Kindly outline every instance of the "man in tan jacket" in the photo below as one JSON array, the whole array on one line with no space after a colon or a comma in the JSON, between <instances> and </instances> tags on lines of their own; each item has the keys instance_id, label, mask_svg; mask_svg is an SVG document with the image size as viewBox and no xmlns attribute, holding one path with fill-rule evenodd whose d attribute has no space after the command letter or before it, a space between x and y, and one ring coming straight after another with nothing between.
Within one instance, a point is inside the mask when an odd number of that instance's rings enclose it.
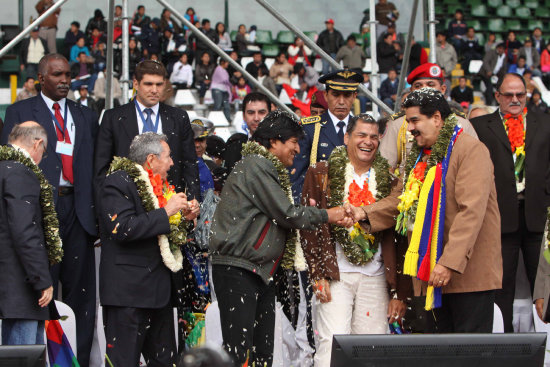
<instances>
[{"instance_id":1,"label":"man in tan jacket","mask_svg":"<svg viewBox=\"0 0 550 367\"><path fill-rule=\"evenodd\" d=\"M449 161L444 183L446 190L446 203L441 256L430 273L428 282L415 280L415 295L424 294L427 285L442 289L442 306L426 312L427 332L481 332L490 333L492 329L493 312L495 296L494 291L502 287L502 262L500 236L500 219L495 188L492 162L487 149L481 142L465 133L460 133L456 139ZM430 88L412 91L404 103L409 131L415 138L412 149L416 152L421 151L419 162L425 161L433 154L436 160L435 152L429 153L424 149L437 147L438 138L442 130L446 131L453 118L449 105L441 93ZM392 226L398 213L397 207L399 201L393 194L386 199L354 211L355 220L361 220L369 224L372 232ZM411 237L412 225L408 223L409 241ZM416 165L414 156L409 167ZM418 210L415 215L425 214Z\"/></svg>"}]
</instances>

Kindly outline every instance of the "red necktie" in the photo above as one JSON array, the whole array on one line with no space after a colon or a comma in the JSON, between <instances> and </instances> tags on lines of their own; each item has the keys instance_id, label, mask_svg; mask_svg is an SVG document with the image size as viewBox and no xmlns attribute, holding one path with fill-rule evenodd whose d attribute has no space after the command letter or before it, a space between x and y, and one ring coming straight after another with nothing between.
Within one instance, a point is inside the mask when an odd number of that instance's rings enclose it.
<instances>
[{"instance_id":1,"label":"red necktie","mask_svg":"<svg viewBox=\"0 0 550 367\"><path fill-rule=\"evenodd\" d=\"M55 117L58 123L56 126L56 130L58 141L63 141L68 144L71 144L70 136L66 128L65 123L62 116L60 112L60 105L54 102L53 107L55 111ZM72 155L67 155L61 154L63 178L68 181L72 184L74 183L73 176L73 159ZM59 130L61 126L63 130Z\"/></svg>"}]
</instances>

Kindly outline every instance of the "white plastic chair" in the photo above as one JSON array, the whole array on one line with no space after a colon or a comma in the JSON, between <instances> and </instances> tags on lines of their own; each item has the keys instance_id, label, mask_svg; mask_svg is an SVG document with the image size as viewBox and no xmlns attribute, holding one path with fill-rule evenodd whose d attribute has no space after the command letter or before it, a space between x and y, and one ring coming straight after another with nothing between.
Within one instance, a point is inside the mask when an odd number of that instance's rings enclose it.
<instances>
[{"instance_id":1,"label":"white plastic chair","mask_svg":"<svg viewBox=\"0 0 550 367\"><path fill-rule=\"evenodd\" d=\"M247 64L253 61L253 57L242 57L241 59L241 63L242 67L246 67Z\"/></svg>"},{"instance_id":2,"label":"white plastic chair","mask_svg":"<svg viewBox=\"0 0 550 367\"><path fill-rule=\"evenodd\" d=\"M211 111L208 115L208 119L212 121L215 127L225 127L229 126L229 122L222 111Z\"/></svg>"},{"instance_id":3,"label":"white plastic chair","mask_svg":"<svg viewBox=\"0 0 550 367\"><path fill-rule=\"evenodd\" d=\"M187 89L179 89L176 94L175 99L175 105L178 106L190 106L194 105L198 102L197 101L193 95L191 90Z\"/></svg>"},{"instance_id":4,"label":"white plastic chair","mask_svg":"<svg viewBox=\"0 0 550 367\"><path fill-rule=\"evenodd\" d=\"M274 64L275 60L274 58L267 58L264 60L264 64L265 63L268 70L272 68L270 67Z\"/></svg>"}]
</instances>

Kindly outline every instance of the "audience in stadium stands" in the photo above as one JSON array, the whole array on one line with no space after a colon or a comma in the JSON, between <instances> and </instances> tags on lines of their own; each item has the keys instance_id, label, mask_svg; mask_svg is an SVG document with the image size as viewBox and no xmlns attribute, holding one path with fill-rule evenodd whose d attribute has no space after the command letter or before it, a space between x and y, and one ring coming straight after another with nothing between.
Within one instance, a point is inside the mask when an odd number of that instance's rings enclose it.
<instances>
[{"instance_id":1,"label":"audience in stadium stands","mask_svg":"<svg viewBox=\"0 0 550 367\"><path fill-rule=\"evenodd\" d=\"M95 82L97 78L97 73L95 73L93 63L89 62L88 58L84 52L80 52L78 56L77 61L71 65L71 78L73 79L71 85L71 89L74 91L79 89L81 85L87 85L88 89L93 91Z\"/></svg>"},{"instance_id":2,"label":"audience in stadium stands","mask_svg":"<svg viewBox=\"0 0 550 367\"><path fill-rule=\"evenodd\" d=\"M46 41L39 37L39 30L37 26L31 30L29 38L25 38L21 43L20 54L20 67L21 71L26 71L26 75L35 78L37 77L38 65L41 58L50 52Z\"/></svg>"},{"instance_id":3,"label":"audience in stadium stands","mask_svg":"<svg viewBox=\"0 0 550 367\"><path fill-rule=\"evenodd\" d=\"M349 35L346 41L346 44L341 47L338 52L336 56L336 61L338 62L342 61L345 68L361 70L365 63L367 57L364 51L357 43L355 36Z\"/></svg>"},{"instance_id":4,"label":"audience in stadium stands","mask_svg":"<svg viewBox=\"0 0 550 367\"><path fill-rule=\"evenodd\" d=\"M134 17L132 23L133 26L141 28L147 27L151 20L149 16L145 15L146 10L144 6L143 5L139 5L134 15Z\"/></svg>"},{"instance_id":5,"label":"audience in stadium stands","mask_svg":"<svg viewBox=\"0 0 550 367\"><path fill-rule=\"evenodd\" d=\"M295 65L297 63L301 63L306 64L311 66L312 62L310 59L312 53L311 49L307 46L301 38L296 37L294 43L288 46L287 52L288 56L288 61L291 65Z\"/></svg>"},{"instance_id":6,"label":"audience in stadium stands","mask_svg":"<svg viewBox=\"0 0 550 367\"><path fill-rule=\"evenodd\" d=\"M200 61L195 68L195 85L199 90L199 97L201 98L201 102L210 86L212 75L214 71L215 65L210 63L210 56L208 52L204 52L201 56Z\"/></svg>"},{"instance_id":7,"label":"audience in stadium stands","mask_svg":"<svg viewBox=\"0 0 550 367\"><path fill-rule=\"evenodd\" d=\"M193 82L193 71L191 65L188 64L188 57L187 53L182 53L179 60L174 64L173 70L170 76L170 82L178 89L186 89L192 86Z\"/></svg>"},{"instance_id":8,"label":"audience in stadium stands","mask_svg":"<svg viewBox=\"0 0 550 367\"><path fill-rule=\"evenodd\" d=\"M222 109L227 120L231 122L230 109L230 104L232 100L232 85L227 71L228 63L225 59L220 58L219 63L212 76L212 81L210 87L214 104L213 111L221 111Z\"/></svg>"},{"instance_id":9,"label":"audience in stadium stands","mask_svg":"<svg viewBox=\"0 0 550 367\"><path fill-rule=\"evenodd\" d=\"M317 41L317 45L325 52L333 58L335 58L338 51L344 44L344 38L340 32L334 28L335 21L331 18L325 21L326 29L321 32L318 37ZM323 65L322 70L322 75L334 70L327 61L323 59L322 62Z\"/></svg>"},{"instance_id":10,"label":"audience in stadium stands","mask_svg":"<svg viewBox=\"0 0 550 367\"><path fill-rule=\"evenodd\" d=\"M232 41L231 41L229 33L227 32L225 28L225 24L219 21L216 25L216 29L215 29L217 36L218 42L217 40L217 45L223 50L227 52L231 51L233 50L232 45Z\"/></svg>"},{"instance_id":11,"label":"audience in stadium stands","mask_svg":"<svg viewBox=\"0 0 550 367\"><path fill-rule=\"evenodd\" d=\"M466 102L473 105L474 100L473 89L467 85L467 79L463 76L459 78L459 85L455 86L451 91L451 99L459 103Z\"/></svg>"},{"instance_id":12,"label":"audience in stadium stands","mask_svg":"<svg viewBox=\"0 0 550 367\"><path fill-rule=\"evenodd\" d=\"M263 66L267 67L264 62L262 56L261 51L255 51L253 54L253 60L247 64L245 70L255 78L257 78L258 74L258 69Z\"/></svg>"},{"instance_id":13,"label":"audience in stadium stands","mask_svg":"<svg viewBox=\"0 0 550 367\"><path fill-rule=\"evenodd\" d=\"M59 7L54 13L48 16L45 20L40 23L40 29L39 34L40 38L45 39L47 43L49 51L52 53L57 53L56 38L58 18L61 11ZM50 8L54 5L54 0L41 0L36 4L35 8L39 16L46 12Z\"/></svg>"},{"instance_id":14,"label":"audience in stadium stands","mask_svg":"<svg viewBox=\"0 0 550 367\"><path fill-rule=\"evenodd\" d=\"M35 80L32 76L28 76L20 92L18 93L15 101L17 102L26 99L33 97L37 95L37 91L35 85Z\"/></svg>"},{"instance_id":15,"label":"audience in stadium stands","mask_svg":"<svg viewBox=\"0 0 550 367\"><path fill-rule=\"evenodd\" d=\"M75 45L71 48L69 61L72 63L77 62L79 57L80 53L84 53L87 56L91 56L90 51L86 45L85 44L85 39L86 38L82 37L77 40L77 41Z\"/></svg>"},{"instance_id":16,"label":"audience in stadium stands","mask_svg":"<svg viewBox=\"0 0 550 367\"><path fill-rule=\"evenodd\" d=\"M70 28L66 33L64 41L65 49L65 51L69 51L70 53L71 47L75 45L78 39L82 37L85 37L84 33L80 30L80 23L77 21L73 21L70 26ZM64 52L68 58L69 54L68 52Z\"/></svg>"},{"instance_id":17,"label":"audience in stadium stands","mask_svg":"<svg viewBox=\"0 0 550 367\"><path fill-rule=\"evenodd\" d=\"M165 29L169 29L174 33L179 34L183 33L181 28L176 21L176 20L171 17L171 11L165 8L162 12L160 18L160 31L164 33Z\"/></svg>"},{"instance_id":18,"label":"audience in stadium stands","mask_svg":"<svg viewBox=\"0 0 550 367\"><path fill-rule=\"evenodd\" d=\"M447 37L446 32L438 31L436 37L437 41L436 52L436 63L441 66L444 71L445 78L448 80L451 78L451 74L457 64L458 58L456 51L452 44L448 43L446 39Z\"/></svg>"},{"instance_id":19,"label":"audience in stadium stands","mask_svg":"<svg viewBox=\"0 0 550 367\"><path fill-rule=\"evenodd\" d=\"M275 81L277 89L280 93L283 84L290 84L290 78L293 71L293 66L287 61L285 53L281 51L278 54L274 62L269 71L269 76Z\"/></svg>"},{"instance_id":20,"label":"audience in stadium stands","mask_svg":"<svg viewBox=\"0 0 550 367\"><path fill-rule=\"evenodd\" d=\"M378 22L376 29L377 34L377 38L382 34L386 32L388 27L387 27L390 22L396 22L399 16L399 13L396 7L393 3L386 0L380 0L375 6L375 17Z\"/></svg>"},{"instance_id":21,"label":"audience in stadium stands","mask_svg":"<svg viewBox=\"0 0 550 367\"><path fill-rule=\"evenodd\" d=\"M398 84L397 73L395 69L390 69L388 72L388 78L384 80L381 84L379 93L381 98L383 102L393 109L397 96Z\"/></svg>"},{"instance_id":22,"label":"audience in stadium stands","mask_svg":"<svg viewBox=\"0 0 550 367\"><path fill-rule=\"evenodd\" d=\"M467 29L467 25L464 19L464 14L461 9L457 9L454 14L454 18L449 24L447 33L449 37L449 41L455 48L457 50L462 49L463 41L466 37Z\"/></svg>"}]
</instances>

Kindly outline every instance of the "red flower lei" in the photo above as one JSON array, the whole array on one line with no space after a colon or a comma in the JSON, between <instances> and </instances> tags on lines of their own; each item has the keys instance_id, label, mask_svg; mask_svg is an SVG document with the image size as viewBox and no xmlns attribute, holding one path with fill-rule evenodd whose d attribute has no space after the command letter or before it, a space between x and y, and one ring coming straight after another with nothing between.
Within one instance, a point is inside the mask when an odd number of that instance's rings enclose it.
<instances>
[{"instance_id":1,"label":"red flower lei","mask_svg":"<svg viewBox=\"0 0 550 367\"><path fill-rule=\"evenodd\" d=\"M510 114L507 114L503 117L508 136L511 146L512 152L516 153L516 149L524 147L525 142L524 123L524 117L527 112L527 108L524 108L522 114L515 118Z\"/></svg>"},{"instance_id":2,"label":"red flower lei","mask_svg":"<svg viewBox=\"0 0 550 367\"><path fill-rule=\"evenodd\" d=\"M158 200L159 206L161 209L167 204L167 200L165 196L165 190L168 194L168 192L174 191L174 186L170 185L165 179L164 182L159 174L154 175L151 169L147 169L147 174L148 172L150 182L153 188L153 191Z\"/></svg>"},{"instance_id":3,"label":"red flower lei","mask_svg":"<svg viewBox=\"0 0 550 367\"><path fill-rule=\"evenodd\" d=\"M352 205L356 207L369 205L375 202L376 200L373 195L370 191L368 187L368 182L369 181L365 180L362 190L357 183L353 180L349 187L349 191L348 202Z\"/></svg>"}]
</instances>

